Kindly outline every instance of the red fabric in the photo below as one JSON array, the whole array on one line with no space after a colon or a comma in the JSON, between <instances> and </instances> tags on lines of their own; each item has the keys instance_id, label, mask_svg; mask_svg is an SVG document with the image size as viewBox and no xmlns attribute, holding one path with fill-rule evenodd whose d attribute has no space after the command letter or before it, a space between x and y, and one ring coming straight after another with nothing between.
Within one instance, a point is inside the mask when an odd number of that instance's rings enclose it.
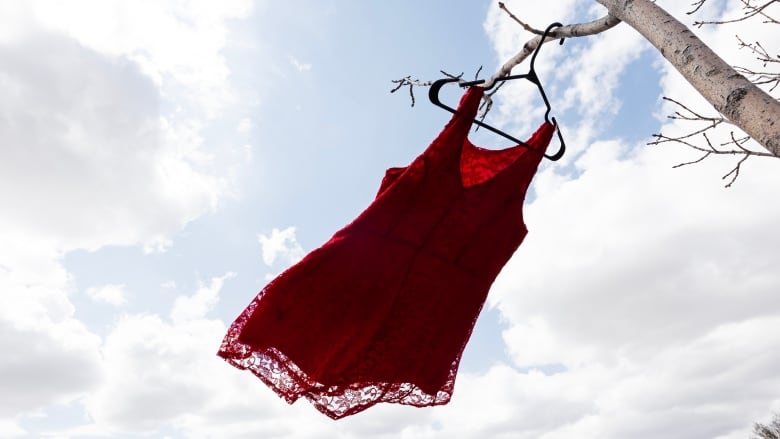
<instances>
[{"instance_id":1,"label":"red fabric","mask_svg":"<svg viewBox=\"0 0 780 439\"><path fill-rule=\"evenodd\" d=\"M302 395L327 416L336 419L359 412L381 401L423 406L446 404L450 399L460 358L493 280L527 234L522 215L522 205L528 187L555 128L545 122L527 143L535 149L518 146L494 152L471 145L467 137L484 89L470 87L461 100L458 111L432 144L407 167L389 169L375 199L365 211L325 243L269 283L232 324L217 354L238 368L250 370L290 404Z\"/></svg>"}]
</instances>

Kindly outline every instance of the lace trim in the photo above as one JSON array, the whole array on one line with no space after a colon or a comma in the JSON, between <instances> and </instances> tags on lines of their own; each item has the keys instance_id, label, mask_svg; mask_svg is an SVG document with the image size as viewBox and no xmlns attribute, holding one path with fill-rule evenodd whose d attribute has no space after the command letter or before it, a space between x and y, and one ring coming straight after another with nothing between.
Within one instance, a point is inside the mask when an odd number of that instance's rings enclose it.
<instances>
[{"instance_id":1,"label":"lace trim","mask_svg":"<svg viewBox=\"0 0 780 439\"><path fill-rule=\"evenodd\" d=\"M413 383L397 383L365 382L353 383L347 386L326 386L313 380L291 360L276 348L254 350L237 339L246 317L250 316L257 304L256 299L230 329L221 346L218 355L237 368L251 371L290 405L303 396L309 400L316 409L332 419L339 419L364 410L380 402L393 403L422 407L447 404L453 393L456 373L460 359L460 354L454 361L443 386L434 394L428 394Z\"/></svg>"}]
</instances>

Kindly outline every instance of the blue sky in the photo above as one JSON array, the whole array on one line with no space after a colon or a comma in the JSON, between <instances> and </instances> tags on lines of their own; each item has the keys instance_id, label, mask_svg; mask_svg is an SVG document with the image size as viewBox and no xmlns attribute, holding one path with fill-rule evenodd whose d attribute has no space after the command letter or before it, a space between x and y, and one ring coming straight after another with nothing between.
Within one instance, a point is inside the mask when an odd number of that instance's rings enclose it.
<instances>
[{"instance_id":1,"label":"blue sky","mask_svg":"<svg viewBox=\"0 0 780 439\"><path fill-rule=\"evenodd\" d=\"M405 165L426 147L450 117L417 88L414 108L405 90L391 95L392 80L409 75L423 80L440 78L440 71L491 74L530 37L489 1L370 2L349 1L277 3L234 0L221 2L7 1L0 8L0 154L0 348L12 354L0 358L0 437L37 438L404 437L413 438L467 437L746 438L752 423L780 410L780 381L773 370L780 361L780 277L774 265L780 238L770 233L780 219L776 165L770 160L748 160L736 185L726 190L720 177L735 165L732 159L713 159L677 170L670 167L697 156L683 147L645 147L652 133L687 129L664 118L672 109L661 102L662 94L709 108L642 38L624 24L601 35L543 47L537 66L570 149L563 161L542 164L526 204L528 237L496 282L464 356L452 403L427 409L383 405L334 423L303 401L289 406L248 373L235 370L214 355L228 325L268 280L327 239L370 204L386 168ZM540 104L530 86L514 83L500 92L490 120L523 138L541 122ZM590 0L505 2L516 14L536 26L591 20L604 12ZM750 56L736 49L735 31L771 43L772 27L738 26L695 31L731 63L750 63ZM702 16L735 16L737 2L711 1ZM477 143L494 149L511 146L487 132L470 136ZM657 1L684 21L687 5Z\"/></svg>"}]
</instances>

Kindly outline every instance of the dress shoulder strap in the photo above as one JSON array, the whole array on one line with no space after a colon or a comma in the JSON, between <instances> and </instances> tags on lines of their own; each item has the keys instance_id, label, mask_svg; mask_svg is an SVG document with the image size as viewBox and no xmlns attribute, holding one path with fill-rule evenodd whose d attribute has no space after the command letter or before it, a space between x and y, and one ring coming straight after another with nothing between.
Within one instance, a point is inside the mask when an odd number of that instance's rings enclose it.
<instances>
[{"instance_id":1,"label":"dress shoulder strap","mask_svg":"<svg viewBox=\"0 0 780 439\"><path fill-rule=\"evenodd\" d=\"M426 149L423 155L436 157L450 153L458 156L463 142L467 137L476 114L484 91L483 87L469 87L461 98L456 111L440 133Z\"/></svg>"}]
</instances>

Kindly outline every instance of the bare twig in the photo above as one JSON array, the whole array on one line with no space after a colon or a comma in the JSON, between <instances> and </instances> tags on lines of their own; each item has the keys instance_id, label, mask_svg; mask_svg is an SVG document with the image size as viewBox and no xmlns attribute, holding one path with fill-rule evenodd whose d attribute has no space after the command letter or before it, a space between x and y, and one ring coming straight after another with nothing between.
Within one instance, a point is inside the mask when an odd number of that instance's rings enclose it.
<instances>
[{"instance_id":1,"label":"bare twig","mask_svg":"<svg viewBox=\"0 0 780 439\"><path fill-rule=\"evenodd\" d=\"M442 70L440 70L440 74L441 73L447 77L453 79L463 80L462 79L464 72L459 73L461 74L454 75Z\"/></svg>"},{"instance_id":2,"label":"bare twig","mask_svg":"<svg viewBox=\"0 0 780 439\"><path fill-rule=\"evenodd\" d=\"M673 168L678 168L683 166L695 164L699 163L708 157L712 153L710 152L706 152L703 156L696 160L688 162L681 163L673 166Z\"/></svg>"},{"instance_id":3,"label":"bare twig","mask_svg":"<svg viewBox=\"0 0 780 439\"><path fill-rule=\"evenodd\" d=\"M691 6L695 6L693 10L687 12L688 15L691 15L699 11L700 8L705 4L707 0L697 0L697 1L691 4Z\"/></svg>"},{"instance_id":4,"label":"bare twig","mask_svg":"<svg viewBox=\"0 0 780 439\"><path fill-rule=\"evenodd\" d=\"M408 86L411 99L411 106L413 107L416 103L413 90L413 86L431 86L434 81L422 81L418 79L411 79L410 75L400 79L390 81L398 85L389 92L393 93L405 86ZM442 70L439 71L446 76L453 79L461 79L464 73L462 72L458 75L454 75L446 72Z\"/></svg>"},{"instance_id":5,"label":"bare twig","mask_svg":"<svg viewBox=\"0 0 780 439\"><path fill-rule=\"evenodd\" d=\"M733 175L732 179L724 186L727 188L731 187L736 180L739 175L741 165L751 156L747 153L737 164L730 172L722 177L724 180L731 175Z\"/></svg>"},{"instance_id":6,"label":"bare twig","mask_svg":"<svg viewBox=\"0 0 780 439\"><path fill-rule=\"evenodd\" d=\"M744 75L752 82L757 85L770 85L768 91L773 92L780 84L780 73L772 72L757 72L750 69L734 66L736 71Z\"/></svg>"},{"instance_id":7,"label":"bare twig","mask_svg":"<svg viewBox=\"0 0 780 439\"><path fill-rule=\"evenodd\" d=\"M499 8L506 12L507 14L525 30L537 35L543 35L545 31L537 29L532 27L526 23L521 20L516 16L507 8L503 2L498 2Z\"/></svg>"},{"instance_id":8,"label":"bare twig","mask_svg":"<svg viewBox=\"0 0 780 439\"><path fill-rule=\"evenodd\" d=\"M668 97L662 99L673 103L681 108L668 117L670 119L704 123L704 127L679 136L670 137L661 133L652 135L657 140L647 143L651 145L659 145L665 143L676 143L704 153L701 157L695 160L678 164L672 167L676 168L699 163L712 155L723 155L742 156L735 167L722 178L732 177L724 187L731 187L738 177L742 165L750 156L756 156L780 158L769 152L763 151L756 151L745 148L744 144L751 139L747 136L736 138L732 130L730 134L730 140L719 144L720 147L732 147L724 149L715 148L712 143L707 132L724 123L730 125L732 123L722 116L705 116L693 110L681 103ZM691 142L692 138L699 135L703 136L707 146L703 147Z\"/></svg>"},{"instance_id":9,"label":"bare twig","mask_svg":"<svg viewBox=\"0 0 780 439\"><path fill-rule=\"evenodd\" d=\"M780 71L757 71L751 68L741 67L734 66L736 71L746 76L753 83L759 85L770 85L768 92L774 91L780 84ZM780 64L780 55L771 56L760 42L750 43L746 43L737 35L736 37L739 42L739 49L748 49L756 55L756 59L765 67L772 65Z\"/></svg>"},{"instance_id":10,"label":"bare twig","mask_svg":"<svg viewBox=\"0 0 780 439\"><path fill-rule=\"evenodd\" d=\"M678 110L668 117L669 119L678 120L682 120L702 122L709 122L705 127L671 140L679 140L686 139L699 134L703 133L708 130L712 129L723 123L730 124L732 123L722 116L710 117L701 115L678 101L664 96L663 99L677 105L683 109L686 113L682 113ZM650 144L657 144L662 142L653 142ZM661 135L660 134L655 136L657 137Z\"/></svg>"},{"instance_id":11,"label":"bare twig","mask_svg":"<svg viewBox=\"0 0 780 439\"><path fill-rule=\"evenodd\" d=\"M393 93L405 86L408 86L411 100L411 106L413 107L415 104L415 99L413 89L414 86L431 86L433 83L433 81L422 81L418 79L411 79L411 76L407 76L397 80L390 81L398 85L389 92Z\"/></svg>"},{"instance_id":12,"label":"bare twig","mask_svg":"<svg viewBox=\"0 0 780 439\"><path fill-rule=\"evenodd\" d=\"M771 63L780 63L780 54L774 56L770 55L760 42L750 43L746 43L737 35L736 37L739 42L740 49L747 48L753 52L758 60L762 62L764 67Z\"/></svg>"},{"instance_id":13,"label":"bare twig","mask_svg":"<svg viewBox=\"0 0 780 439\"><path fill-rule=\"evenodd\" d=\"M408 86L411 99L411 106L413 107L416 102L413 89L414 86L431 86L435 81L422 81L418 79L411 79L411 76L407 76L396 80L391 80L392 83L397 84L390 92L393 93L397 91L403 87ZM452 79L457 79L460 84L466 82L463 78L464 72L455 75L440 69L440 73L445 76ZM481 65L475 75L477 77L482 69Z\"/></svg>"},{"instance_id":14,"label":"bare twig","mask_svg":"<svg viewBox=\"0 0 780 439\"><path fill-rule=\"evenodd\" d=\"M777 4L780 0L769 0L760 5L754 5L752 0L740 0L743 5L743 15L737 18L728 20L704 21L698 21L694 22L694 26L701 27L708 24L724 24L740 22L758 15L765 17L765 23L771 23L780 24L777 20L767 14L766 9L773 4ZM700 0L698 5L694 11L689 12L689 14L698 10L706 0Z\"/></svg>"}]
</instances>

